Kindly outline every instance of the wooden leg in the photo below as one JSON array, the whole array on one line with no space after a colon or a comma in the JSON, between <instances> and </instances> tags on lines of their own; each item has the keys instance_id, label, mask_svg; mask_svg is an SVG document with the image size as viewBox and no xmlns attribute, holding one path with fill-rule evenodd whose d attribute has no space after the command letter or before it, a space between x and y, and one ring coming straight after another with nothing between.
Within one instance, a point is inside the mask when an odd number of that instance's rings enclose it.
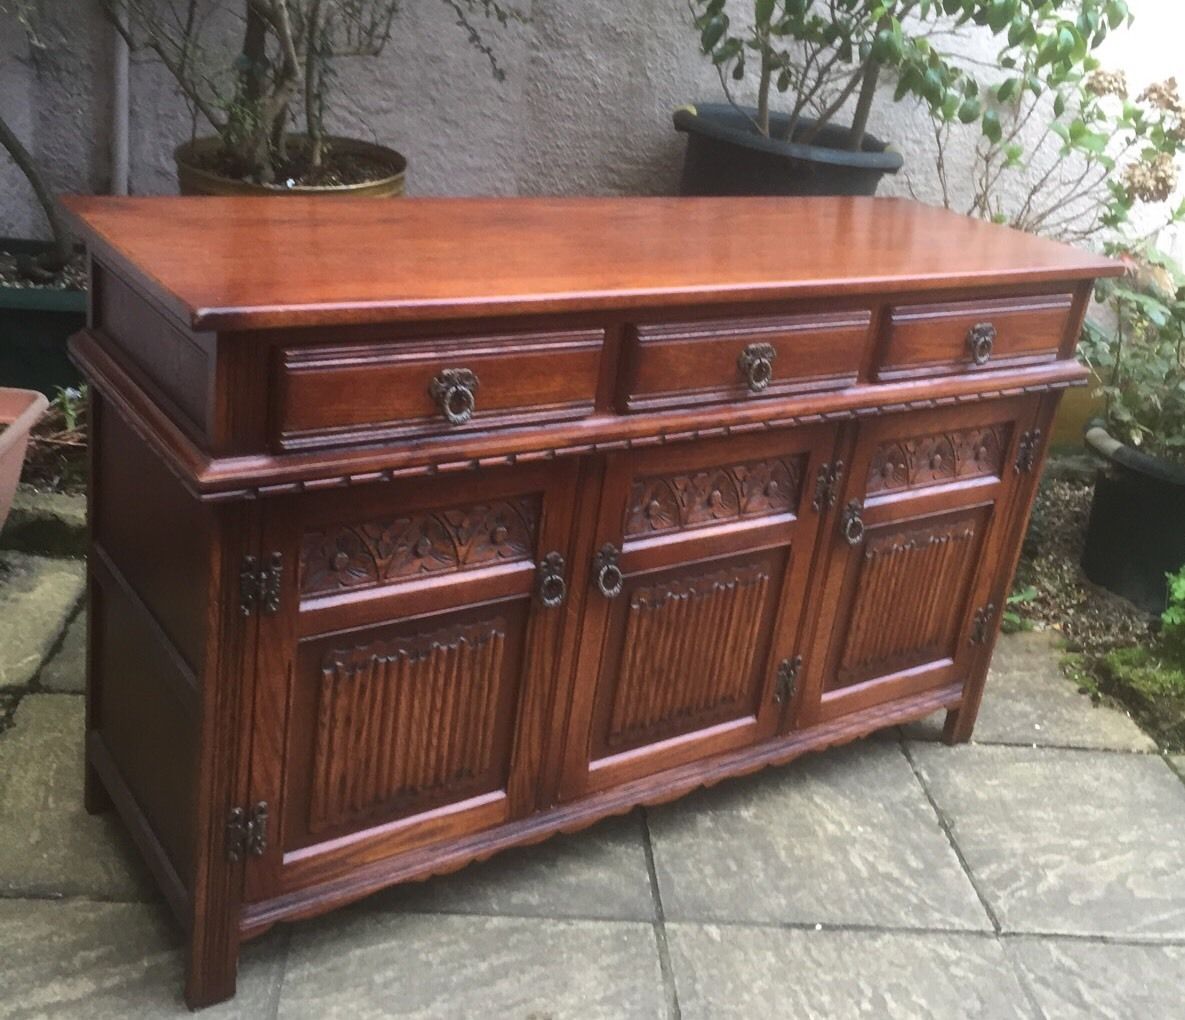
<instances>
[{"instance_id":1,"label":"wooden leg","mask_svg":"<svg viewBox=\"0 0 1185 1020\"><path fill-rule=\"evenodd\" d=\"M237 925L226 925L221 931L213 932L209 921L201 925L196 924L187 947L187 965L184 998L188 1008L195 1011L229 999L235 996L239 950Z\"/></svg>"},{"instance_id":2,"label":"wooden leg","mask_svg":"<svg viewBox=\"0 0 1185 1020\"><path fill-rule=\"evenodd\" d=\"M948 745L953 745L969 741L974 724L974 715L968 715L963 708L948 711L945 718L942 736L943 742ZM970 722L965 721L969 716Z\"/></svg>"},{"instance_id":3,"label":"wooden leg","mask_svg":"<svg viewBox=\"0 0 1185 1020\"><path fill-rule=\"evenodd\" d=\"M970 741L981 703L986 679L986 666L978 676L971 678L966 684L962 702L958 708L948 711L945 719L942 737L944 743L950 745L965 743Z\"/></svg>"}]
</instances>

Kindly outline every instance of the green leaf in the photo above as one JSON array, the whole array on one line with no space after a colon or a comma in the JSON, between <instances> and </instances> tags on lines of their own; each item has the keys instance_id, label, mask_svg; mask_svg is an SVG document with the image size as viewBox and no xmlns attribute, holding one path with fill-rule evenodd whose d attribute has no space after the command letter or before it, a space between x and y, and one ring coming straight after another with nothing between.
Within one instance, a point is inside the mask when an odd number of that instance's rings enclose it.
<instances>
[{"instance_id":1,"label":"green leaf","mask_svg":"<svg viewBox=\"0 0 1185 1020\"><path fill-rule=\"evenodd\" d=\"M723 16L716 16L708 19L701 32L701 48L706 53L710 52L722 38L728 27L728 19Z\"/></svg>"},{"instance_id":2,"label":"green leaf","mask_svg":"<svg viewBox=\"0 0 1185 1020\"><path fill-rule=\"evenodd\" d=\"M1002 127L997 112L990 110L983 115L982 124L982 133L993 143L999 143L1002 137Z\"/></svg>"},{"instance_id":3,"label":"green leaf","mask_svg":"<svg viewBox=\"0 0 1185 1020\"><path fill-rule=\"evenodd\" d=\"M977 99L966 99L958 109L958 119L964 124L968 124L977 120L980 116L982 112L982 103Z\"/></svg>"},{"instance_id":4,"label":"green leaf","mask_svg":"<svg viewBox=\"0 0 1185 1020\"><path fill-rule=\"evenodd\" d=\"M1019 79L1015 77L1011 77L1007 79L997 88L996 93L997 100L1002 103L1006 102L1016 93L1019 83Z\"/></svg>"}]
</instances>

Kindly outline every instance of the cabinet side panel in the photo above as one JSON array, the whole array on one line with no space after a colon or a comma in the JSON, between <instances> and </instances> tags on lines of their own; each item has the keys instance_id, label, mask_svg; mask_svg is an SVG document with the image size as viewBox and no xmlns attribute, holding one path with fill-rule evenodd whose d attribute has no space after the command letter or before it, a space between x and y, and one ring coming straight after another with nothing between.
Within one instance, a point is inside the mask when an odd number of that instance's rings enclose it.
<instances>
[{"instance_id":1,"label":"cabinet side panel","mask_svg":"<svg viewBox=\"0 0 1185 1020\"><path fill-rule=\"evenodd\" d=\"M94 269L96 284L93 306L94 324L104 336L119 348L124 363L130 360L132 369L162 403L180 413L175 420L200 440L210 432L212 367L212 339L184 329L155 308L121 278L104 266L96 265Z\"/></svg>"},{"instance_id":2,"label":"cabinet side panel","mask_svg":"<svg viewBox=\"0 0 1185 1020\"><path fill-rule=\"evenodd\" d=\"M106 404L101 433L96 436L95 469L102 481L101 494L92 509L92 541L100 553L112 564L193 673L200 676L204 665L205 629L209 577L208 550L212 538L209 511L189 495L178 480L111 404Z\"/></svg>"},{"instance_id":3,"label":"cabinet side panel","mask_svg":"<svg viewBox=\"0 0 1185 1020\"><path fill-rule=\"evenodd\" d=\"M90 741L97 740L184 885L193 871L196 754L209 567L203 551L210 538L209 512L193 499L108 402L92 437L96 471L102 479L92 503L92 542L90 556L92 611L91 681L93 694Z\"/></svg>"}]
</instances>

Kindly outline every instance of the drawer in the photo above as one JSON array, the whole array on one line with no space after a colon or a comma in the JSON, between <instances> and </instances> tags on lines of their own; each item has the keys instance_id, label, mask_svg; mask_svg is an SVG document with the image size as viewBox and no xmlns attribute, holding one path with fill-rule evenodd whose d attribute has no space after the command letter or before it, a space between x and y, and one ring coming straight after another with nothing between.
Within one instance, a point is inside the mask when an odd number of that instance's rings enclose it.
<instances>
[{"instance_id":1,"label":"drawer","mask_svg":"<svg viewBox=\"0 0 1185 1020\"><path fill-rule=\"evenodd\" d=\"M274 371L273 437L281 449L295 449L342 443L369 442L407 435L442 435L505 425L523 425L578 418L593 411L604 332L596 329L365 344L304 346L281 349Z\"/></svg>"},{"instance_id":2,"label":"drawer","mask_svg":"<svg viewBox=\"0 0 1185 1020\"><path fill-rule=\"evenodd\" d=\"M870 333L871 311L861 309L848 312L822 313L636 326L631 330L623 405L626 411L637 412L685 405L783 396L797 392L843 388L855 382Z\"/></svg>"},{"instance_id":3,"label":"drawer","mask_svg":"<svg viewBox=\"0 0 1185 1020\"><path fill-rule=\"evenodd\" d=\"M877 373L878 380L890 380L910 376L924 376L1029 363L1056 359L1071 319L1073 299L1071 294L931 304L903 305L890 308L887 340Z\"/></svg>"}]
</instances>

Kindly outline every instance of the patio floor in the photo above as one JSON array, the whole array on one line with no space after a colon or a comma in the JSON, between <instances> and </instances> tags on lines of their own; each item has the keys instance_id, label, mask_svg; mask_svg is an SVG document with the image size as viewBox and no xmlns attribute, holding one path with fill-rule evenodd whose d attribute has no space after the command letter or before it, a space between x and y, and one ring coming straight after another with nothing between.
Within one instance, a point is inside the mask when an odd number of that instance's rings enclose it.
<instances>
[{"instance_id":1,"label":"patio floor","mask_svg":"<svg viewBox=\"0 0 1185 1020\"><path fill-rule=\"evenodd\" d=\"M936 743L937 723L926 722L700 793L672 806L644 811L420 885L396 889L318 920L279 928L244 948L237 998L201 1014L210 1018L581 1018L756 1018L1185 1017L1185 762L1171 763L1123 714L1093 705L1060 676L1050 639L1026 634L1001 640L974 744L951 749ZM80 805L82 616L63 630L60 620L46 661L26 679L7 683L13 725L0 735L0 1017L167 1017L182 1016L180 937L114 819L88 817ZM58 585L76 602L77 586L69 577Z\"/></svg>"}]
</instances>

